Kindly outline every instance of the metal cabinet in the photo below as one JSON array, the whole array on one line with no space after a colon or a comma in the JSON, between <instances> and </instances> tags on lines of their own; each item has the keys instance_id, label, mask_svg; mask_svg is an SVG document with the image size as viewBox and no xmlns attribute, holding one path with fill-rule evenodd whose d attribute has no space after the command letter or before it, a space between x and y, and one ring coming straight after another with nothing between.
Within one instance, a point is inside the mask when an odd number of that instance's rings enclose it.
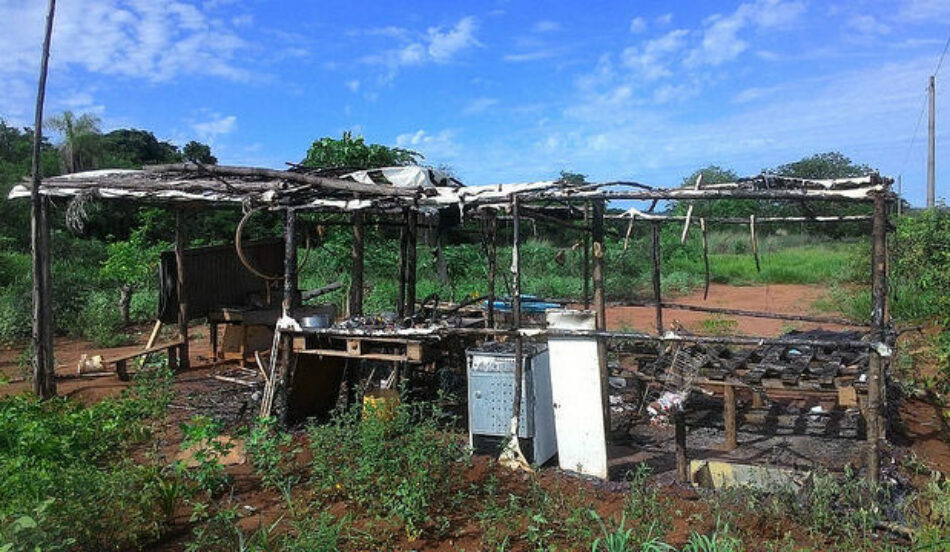
<instances>
[{"instance_id":1,"label":"metal cabinet","mask_svg":"<svg viewBox=\"0 0 950 552\"><path fill-rule=\"evenodd\" d=\"M490 342L467 352L468 404L470 442L476 453L497 454L502 446L510 423L514 396L514 372L515 364L514 343ZM555 434L548 352L544 345L525 344L522 395L518 432L522 450L529 461L535 464L543 464L551 458L557 450Z\"/></svg>"}]
</instances>

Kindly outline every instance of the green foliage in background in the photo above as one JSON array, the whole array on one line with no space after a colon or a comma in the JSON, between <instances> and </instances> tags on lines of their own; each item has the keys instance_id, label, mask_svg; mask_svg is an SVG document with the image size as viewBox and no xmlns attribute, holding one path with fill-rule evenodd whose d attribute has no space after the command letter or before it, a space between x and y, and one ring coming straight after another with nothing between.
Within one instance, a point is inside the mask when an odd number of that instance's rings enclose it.
<instances>
[{"instance_id":1,"label":"green foliage in background","mask_svg":"<svg viewBox=\"0 0 950 552\"><path fill-rule=\"evenodd\" d=\"M327 137L319 138L312 143L305 157L300 164L305 167L320 168L351 168L355 170L393 166L415 165L423 157L419 153L403 148L386 146L378 144L367 144L362 136L353 137L352 133L348 131L343 133L342 138L338 139Z\"/></svg>"}]
</instances>

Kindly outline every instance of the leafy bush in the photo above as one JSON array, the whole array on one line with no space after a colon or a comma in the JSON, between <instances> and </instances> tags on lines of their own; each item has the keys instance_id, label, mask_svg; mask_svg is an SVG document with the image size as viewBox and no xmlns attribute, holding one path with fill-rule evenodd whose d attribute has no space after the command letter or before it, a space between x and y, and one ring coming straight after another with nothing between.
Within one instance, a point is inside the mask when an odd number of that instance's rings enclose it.
<instances>
[{"instance_id":1,"label":"leafy bush","mask_svg":"<svg viewBox=\"0 0 950 552\"><path fill-rule=\"evenodd\" d=\"M895 316L907 320L930 318L937 318L945 324L950 324L950 209L930 209L897 219L897 230L891 241L893 265L892 270L893 312Z\"/></svg>"},{"instance_id":2,"label":"leafy bush","mask_svg":"<svg viewBox=\"0 0 950 552\"><path fill-rule=\"evenodd\" d=\"M390 518L399 523L410 538L416 538L428 529L440 526L440 520L449 514L453 498L460 488L461 480L456 463L467 455L458 436L442 431L444 418L433 403L401 403L392 410L392 416L369 407L364 414L359 405L339 411L328 424L309 426L310 448L313 457L311 483L316 490L328 499L345 499L368 512Z\"/></svg>"},{"instance_id":3,"label":"leafy bush","mask_svg":"<svg viewBox=\"0 0 950 552\"><path fill-rule=\"evenodd\" d=\"M146 417L163 414L169 397L170 376L166 369L138 376L136 385L120 399L109 399L87 407L66 399L55 399L41 402L32 397L21 395L0 400L0 500L0 549L7 545L20 549L57 550L62 543L76 543L71 548L86 550L127 549L159 534L164 528L165 517L157 507L158 501L153 483L158 474L154 466L136 463L127 454L130 443L141 441L149 434ZM24 528L24 516L43 521L41 533Z\"/></svg>"}]
</instances>

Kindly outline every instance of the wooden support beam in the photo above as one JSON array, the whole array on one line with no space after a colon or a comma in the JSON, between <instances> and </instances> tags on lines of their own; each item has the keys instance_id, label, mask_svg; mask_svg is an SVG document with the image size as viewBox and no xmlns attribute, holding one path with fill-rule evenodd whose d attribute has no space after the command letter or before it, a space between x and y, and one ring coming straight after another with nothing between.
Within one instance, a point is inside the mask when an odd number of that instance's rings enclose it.
<instances>
[{"instance_id":1,"label":"wooden support beam","mask_svg":"<svg viewBox=\"0 0 950 552\"><path fill-rule=\"evenodd\" d=\"M673 414L675 450L675 456L677 479L684 484L690 483L689 479L689 465L686 447L686 435L685 412L677 407Z\"/></svg>"},{"instance_id":2,"label":"wooden support beam","mask_svg":"<svg viewBox=\"0 0 950 552\"><path fill-rule=\"evenodd\" d=\"M604 217L605 207L604 202L598 201L593 203L592 214L592 225L591 230L593 243L592 244L593 268L592 272L594 307L597 313L596 320L597 330L607 330L606 323L605 276L604 272L605 264Z\"/></svg>"},{"instance_id":3,"label":"wooden support beam","mask_svg":"<svg viewBox=\"0 0 950 552\"><path fill-rule=\"evenodd\" d=\"M877 194L874 199L874 208L872 226L872 256L871 260L872 284L871 341L883 341L886 328L887 297L888 291L886 260L887 207L886 198L883 194ZM886 390L886 382L883 368L884 362L881 356L876 350L872 350L869 357L868 378L868 405L866 418L868 449L867 477L872 482L877 482L880 474L880 449L885 436L885 423L883 415L884 407L883 400Z\"/></svg>"},{"instance_id":4,"label":"wooden support beam","mask_svg":"<svg viewBox=\"0 0 950 552\"><path fill-rule=\"evenodd\" d=\"M285 215L284 232L284 294L282 304L282 315L292 317L300 302L297 269L298 264L297 257L296 212L292 209L288 208ZM293 361L293 334L281 332L280 339L280 362L273 386L273 394L274 400L273 409L280 425L285 426L289 423L288 411L289 411L288 401L293 383L292 365Z\"/></svg>"},{"instance_id":5,"label":"wooden support beam","mask_svg":"<svg viewBox=\"0 0 950 552\"><path fill-rule=\"evenodd\" d=\"M175 209L175 252L177 275L178 315L178 332L182 343L180 356L177 369L187 370L190 365L190 355L188 337L188 299L186 289L186 272L184 266L184 249L187 241L184 224L184 217L182 209Z\"/></svg>"},{"instance_id":6,"label":"wooden support beam","mask_svg":"<svg viewBox=\"0 0 950 552\"><path fill-rule=\"evenodd\" d=\"M358 317L363 315L363 290L364 244L363 240L364 236L363 214L359 212L352 213L353 236L351 246L351 282L349 298L349 317Z\"/></svg>"},{"instance_id":7,"label":"wooden support beam","mask_svg":"<svg viewBox=\"0 0 950 552\"><path fill-rule=\"evenodd\" d=\"M731 451L738 447L737 435L737 419L735 391L733 385L724 385L724 416L725 438L725 449Z\"/></svg>"},{"instance_id":8,"label":"wooden support beam","mask_svg":"<svg viewBox=\"0 0 950 552\"><path fill-rule=\"evenodd\" d=\"M585 310L590 309L591 300L590 299L590 246L591 241L590 228L591 224L590 219L590 206L587 202L584 209L584 223L586 230L583 237L583 271L582 275L583 281L583 301Z\"/></svg>"},{"instance_id":9,"label":"wooden support beam","mask_svg":"<svg viewBox=\"0 0 950 552\"><path fill-rule=\"evenodd\" d=\"M663 335L662 301L661 278L661 262L660 239L660 223L653 221L652 228L652 253L651 257L652 265L652 282L655 305L656 327L658 335Z\"/></svg>"},{"instance_id":10,"label":"wooden support beam","mask_svg":"<svg viewBox=\"0 0 950 552\"><path fill-rule=\"evenodd\" d=\"M606 318L605 267L605 256L604 223L605 205L603 201L596 201L592 203L591 216L591 229L593 265L592 272L594 307L596 311L596 329L603 331L607 330ZM601 385L602 409L605 432L609 434L610 430L609 373L607 365L607 348L605 339L597 339L597 345Z\"/></svg>"},{"instance_id":11,"label":"wooden support beam","mask_svg":"<svg viewBox=\"0 0 950 552\"><path fill-rule=\"evenodd\" d=\"M495 210L490 210L488 215L486 236L487 248L488 276L488 291L487 328L495 328L495 311L494 306L496 295L497 250L496 233L497 235L497 214Z\"/></svg>"},{"instance_id":12,"label":"wooden support beam","mask_svg":"<svg viewBox=\"0 0 950 552\"><path fill-rule=\"evenodd\" d=\"M31 227L32 301L33 391L41 399L56 397L56 383L54 357L50 245L49 214L49 199L40 195L41 179L40 166L43 120L43 113L51 38L55 11L55 0L49 0L37 92L31 166Z\"/></svg>"},{"instance_id":13,"label":"wooden support beam","mask_svg":"<svg viewBox=\"0 0 950 552\"><path fill-rule=\"evenodd\" d=\"M399 317L403 318L407 315L406 302L407 269L408 229L408 220L410 216L410 209L403 209L403 225L400 230L399 266L398 271L397 312Z\"/></svg>"},{"instance_id":14,"label":"wooden support beam","mask_svg":"<svg viewBox=\"0 0 950 552\"><path fill-rule=\"evenodd\" d=\"M407 316L411 316L415 314L417 291L416 285L417 281L417 255L418 233L418 212L414 210L410 210L407 228L408 237L407 242L406 286L406 306Z\"/></svg>"},{"instance_id":15,"label":"wooden support beam","mask_svg":"<svg viewBox=\"0 0 950 552\"><path fill-rule=\"evenodd\" d=\"M845 318L822 316L803 315L786 313L776 313L696 305L664 301L660 303L663 309L693 311L744 317L810 322L822 324L831 324L861 327L868 327L867 323L857 323ZM610 303L615 306L656 307L656 301L622 301Z\"/></svg>"}]
</instances>

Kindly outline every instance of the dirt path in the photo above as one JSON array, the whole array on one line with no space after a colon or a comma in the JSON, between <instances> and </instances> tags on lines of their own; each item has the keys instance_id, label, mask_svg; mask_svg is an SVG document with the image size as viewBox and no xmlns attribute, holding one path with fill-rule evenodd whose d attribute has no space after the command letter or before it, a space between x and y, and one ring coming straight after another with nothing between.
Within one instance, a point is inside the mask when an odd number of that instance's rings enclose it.
<instances>
[{"instance_id":1,"label":"dirt path","mask_svg":"<svg viewBox=\"0 0 950 552\"><path fill-rule=\"evenodd\" d=\"M798 285L736 286L711 284L708 300L704 301L702 290L677 298L674 302L692 305L804 315L840 315L837 313L818 310L815 305L828 291L822 286ZM666 327L676 323L695 333L711 333L709 329L718 329L722 333L735 333L753 335L777 335L790 329L809 329L819 327L837 330L846 327L832 324L819 324L746 317L722 316L699 312L665 309L663 313ZM608 309L607 324L610 329L630 328L641 331L655 331L655 310L651 307L613 307Z\"/></svg>"}]
</instances>

